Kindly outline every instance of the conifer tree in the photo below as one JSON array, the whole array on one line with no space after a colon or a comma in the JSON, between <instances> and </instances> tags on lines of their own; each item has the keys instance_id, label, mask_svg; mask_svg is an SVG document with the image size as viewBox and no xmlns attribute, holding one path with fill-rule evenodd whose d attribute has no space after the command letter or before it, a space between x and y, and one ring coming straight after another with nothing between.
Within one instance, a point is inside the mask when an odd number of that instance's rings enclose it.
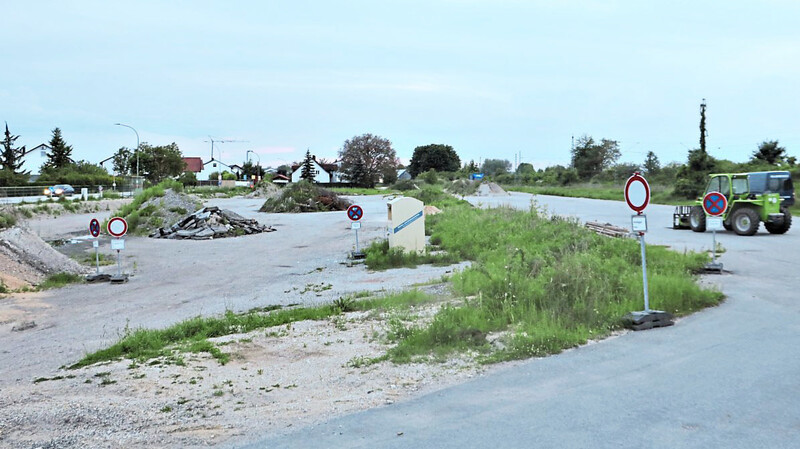
<instances>
[{"instance_id":1,"label":"conifer tree","mask_svg":"<svg viewBox=\"0 0 800 449\"><path fill-rule=\"evenodd\" d=\"M44 165L45 168L52 168L59 169L75 163L71 157L72 151L72 146L66 144L62 137L60 128L57 127L52 131L53 135L48 145L49 145L51 149L47 160Z\"/></svg>"},{"instance_id":2,"label":"conifer tree","mask_svg":"<svg viewBox=\"0 0 800 449\"><path fill-rule=\"evenodd\" d=\"M310 153L308 149L305 158L302 165L300 178L307 181L314 182L315 173L314 172L313 159Z\"/></svg>"}]
</instances>

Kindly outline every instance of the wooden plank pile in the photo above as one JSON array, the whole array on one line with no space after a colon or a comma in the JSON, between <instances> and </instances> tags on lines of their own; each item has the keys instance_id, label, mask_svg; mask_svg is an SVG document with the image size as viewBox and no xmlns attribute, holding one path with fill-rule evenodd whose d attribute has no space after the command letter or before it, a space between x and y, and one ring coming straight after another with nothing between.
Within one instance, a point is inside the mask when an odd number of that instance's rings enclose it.
<instances>
[{"instance_id":1,"label":"wooden plank pile","mask_svg":"<svg viewBox=\"0 0 800 449\"><path fill-rule=\"evenodd\" d=\"M625 228L618 227L610 224L611 223L587 222L584 226L598 234L611 237L628 237L631 235L631 231Z\"/></svg>"},{"instance_id":2,"label":"wooden plank pile","mask_svg":"<svg viewBox=\"0 0 800 449\"><path fill-rule=\"evenodd\" d=\"M276 231L272 227L259 224L255 219L248 219L232 211L213 206L203 208L187 216L171 226L166 228L162 227L153 232L149 237L158 238L204 240L218 238Z\"/></svg>"}]
</instances>

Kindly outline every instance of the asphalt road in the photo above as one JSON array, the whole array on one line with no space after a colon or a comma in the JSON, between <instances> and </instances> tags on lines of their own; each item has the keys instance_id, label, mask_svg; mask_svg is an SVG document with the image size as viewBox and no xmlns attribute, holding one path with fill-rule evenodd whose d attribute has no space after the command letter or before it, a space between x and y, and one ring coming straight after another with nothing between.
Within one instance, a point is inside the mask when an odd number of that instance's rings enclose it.
<instances>
[{"instance_id":1,"label":"asphalt road","mask_svg":"<svg viewBox=\"0 0 800 449\"><path fill-rule=\"evenodd\" d=\"M741 237L729 232L718 233L718 240L727 251L719 258L729 273L708 277L703 281L715 284L729 297L721 306L694 314L667 328L626 334L549 357L530 360L489 376L404 403L357 413L285 435L271 437L247 447L363 447L432 448L455 447L529 448L800 448L800 302L796 293L800 243L800 229L794 229L782 236L771 236L762 229L755 237ZM552 212L629 227L631 211L621 202L539 196L535 200ZM649 224L647 243L669 246L678 251L710 249L711 233L701 234L670 229L673 207L652 205L646 209ZM483 207L504 204L520 208L530 207L531 195L515 193L507 197L468 198ZM658 298L651 298L651 306L658 308Z\"/></svg>"}]
</instances>

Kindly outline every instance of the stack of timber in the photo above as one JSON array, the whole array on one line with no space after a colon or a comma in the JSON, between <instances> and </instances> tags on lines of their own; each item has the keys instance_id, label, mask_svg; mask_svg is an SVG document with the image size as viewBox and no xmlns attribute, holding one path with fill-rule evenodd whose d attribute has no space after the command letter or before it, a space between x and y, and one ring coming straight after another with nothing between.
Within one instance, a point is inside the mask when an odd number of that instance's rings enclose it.
<instances>
[{"instance_id":1,"label":"stack of timber","mask_svg":"<svg viewBox=\"0 0 800 449\"><path fill-rule=\"evenodd\" d=\"M611 237L628 237L631 235L631 231L627 229L615 226L609 223L587 222L584 226L598 234Z\"/></svg>"}]
</instances>

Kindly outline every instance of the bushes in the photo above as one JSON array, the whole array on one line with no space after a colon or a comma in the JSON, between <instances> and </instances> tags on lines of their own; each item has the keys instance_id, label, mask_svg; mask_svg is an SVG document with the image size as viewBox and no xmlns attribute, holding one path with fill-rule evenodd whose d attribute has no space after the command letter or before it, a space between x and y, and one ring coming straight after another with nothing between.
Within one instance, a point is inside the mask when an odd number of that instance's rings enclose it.
<instances>
[{"instance_id":1,"label":"bushes","mask_svg":"<svg viewBox=\"0 0 800 449\"><path fill-rule=\"evenodd\" d=\"M0 212L0 230L7 228L12 227L16 224L17 220L15 214L8 212Z\"/></svg>"}]
</instances>

